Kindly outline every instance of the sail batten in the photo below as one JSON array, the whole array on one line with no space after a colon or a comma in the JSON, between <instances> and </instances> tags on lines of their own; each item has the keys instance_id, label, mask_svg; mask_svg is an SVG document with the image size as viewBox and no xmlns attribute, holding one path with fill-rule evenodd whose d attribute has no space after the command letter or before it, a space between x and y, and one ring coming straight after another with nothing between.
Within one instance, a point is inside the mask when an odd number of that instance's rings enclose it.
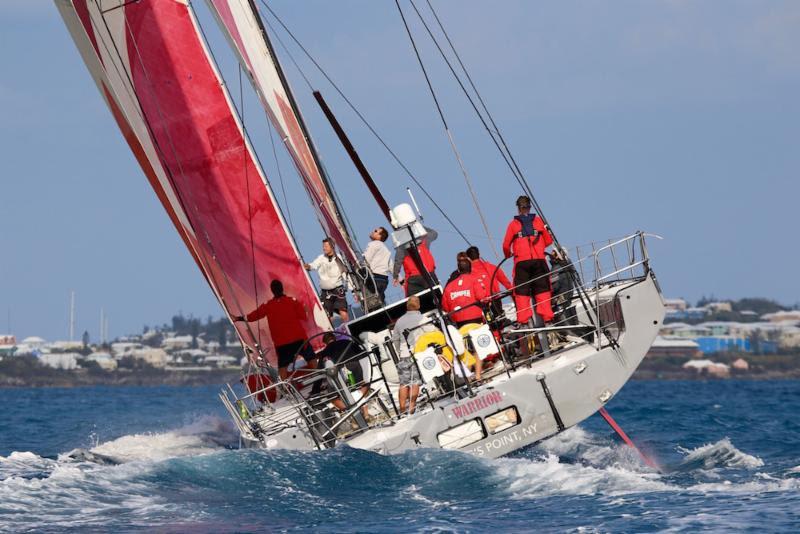
<instances>
[{"instance_id":1,"label":"sail batten","mask_svg":"<svg viewBox=\"0 0 800 534\"><path fill-rule=\"evenodd\" d=\"M320 163L317 153L295 101L291 90L256 8L253 0L205 0L214 14L260 99L262 105L270 122L281 137L296 167L325 233L334 240L352 266L358 264L358 256L328 181Z\"/></svg>"},{"instance_id":2,"label":"sail batten","mask_svg":"<svg viewBox=\"0 0 800 534\"><path fill-rule=\"evenodd\" d=\"M200 35L198 24L186 3L173 0L156 0L126 4L81 0L55 0L83 58L135 156L180 235L227 314L232 318L250 313L271 296L269 286L273 278L282 280L287 294L298 299L311 314L303 327L309 337L330 327L310 279L264 175L247 140L235 109ZM277 362L267 320L254 323L234 322L239 337L252 354L262 353L272 363Z\"/></svg>"}]
</instances>

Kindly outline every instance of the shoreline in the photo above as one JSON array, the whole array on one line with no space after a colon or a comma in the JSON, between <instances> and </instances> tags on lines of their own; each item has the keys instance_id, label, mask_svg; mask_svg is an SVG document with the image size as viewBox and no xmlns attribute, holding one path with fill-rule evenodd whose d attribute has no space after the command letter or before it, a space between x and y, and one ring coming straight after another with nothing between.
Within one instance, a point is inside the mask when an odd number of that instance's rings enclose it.
<instances>
[{"instance_id":1,"label":"shoreline","mask_svg":"<svg viewBox=\"0 0 800 534\"><path fill-rule=\"evenodd\" d=\"M57 375L50 375L30 377L12 376L0 374L0 389L37 388L68 388L101 386L114 387L146 387L169 386L175 387L215 385L238 382L241 376L240 370L221 369L209 371L150 371L145 373L129 372L115 372L102 375L80 371L64 371ZM636 381L720 381L732 380L747 381L800 380L800 368L784 371L768 371L733 374L727 377L719 377L697 372L693 370L658 370L638 368L629 380Z\"/></svg>"}]
</instances>

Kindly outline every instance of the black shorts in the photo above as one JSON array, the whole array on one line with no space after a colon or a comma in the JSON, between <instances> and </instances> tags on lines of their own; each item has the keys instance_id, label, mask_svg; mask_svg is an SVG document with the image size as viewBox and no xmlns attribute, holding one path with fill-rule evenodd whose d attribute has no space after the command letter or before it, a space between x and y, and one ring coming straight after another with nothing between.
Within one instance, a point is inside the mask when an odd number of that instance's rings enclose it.
<instances>
[{"instance_id":1,"label":"black shorts","mask_svg":"<svg viewBox=\"0 0 800 534\"><path fill-rule=\"evenodd\" d=\"M422 275L413 275L408 278L406 286L406 296L414 295L430 288ZM439 284L435 272L430 272L431 279L435 285Z\"/></svg>"},{"instance_id":2,"label":"black shorts","mask_svg":"<svg viewBox=\"0 0 800 534\"><path fill-rule=\"evenodd\" d=\"M343 310L347 311L347 303L345 295L345 290L343 286L338 287L330 290L322 289L321 297L324 309L329 316L333 315L335 311Z\"/></svg>"},{"instance_id":3,"label":"black shorts","mask_svg":"<svg viewBox=\"0 0 800 534\"><path fill-rule=\"evenodd\" d=\"M514 294L532 296L550 291L550 281L549 270L546 260L525 260L517 262L514 268L514 278L513 283L515 287Z\"/></svg>"},{"instance_id":4,"label":"black shorts","mask_svg":"<svg viewBox=\"0 0 800 534\"><path fill-rule=\"evenodd\" d=\"M302 348L302 350L299 354L301 356L307 361L311 361L315 356L309 343L306 343L303 339L283 345L277 346L276 350L278 358L278 367L283 368L288 367L294 360L300 349Z\"/></svg>"}]
</instances>

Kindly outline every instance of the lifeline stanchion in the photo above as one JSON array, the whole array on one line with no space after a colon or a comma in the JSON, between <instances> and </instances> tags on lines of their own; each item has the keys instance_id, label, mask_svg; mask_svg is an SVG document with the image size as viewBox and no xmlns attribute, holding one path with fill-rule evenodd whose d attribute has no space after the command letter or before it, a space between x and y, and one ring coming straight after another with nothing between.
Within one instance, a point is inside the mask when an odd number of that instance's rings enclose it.
<instances>
[{"instance_id":1,"label":"lifeline stanchion","mask_svg":"<svg viewBox=\"0 0 800 534\"><path fill-rule=\"evenodd\" d=\"M599 413L614 431L622 438L625 443L636 451L642 458L646 464L657 471L662 472L661 468L651 459L639 449L610 415L605 408L600 408Z\"/></svg>"}]
</instances>

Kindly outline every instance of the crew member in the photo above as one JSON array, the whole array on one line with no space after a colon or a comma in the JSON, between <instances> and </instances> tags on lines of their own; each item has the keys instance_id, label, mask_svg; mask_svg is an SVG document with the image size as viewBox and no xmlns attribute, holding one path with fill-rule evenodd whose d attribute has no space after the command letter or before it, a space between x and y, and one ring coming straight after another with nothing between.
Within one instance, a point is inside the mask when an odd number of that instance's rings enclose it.
<instances>
[{"instance_id":1,"label":"crew member","mask_svg":"<svg viewBox=\"0 0 800 534\"><path fill-rule=\"evenodd\" d=\"M322 242L323 253L311 262L303 264L306 270L316 270L319 274L321 293L321 299L325 310L329 317L333 317L337 312L343 322L347 322L349 318L345 287L347 276L347 271L342 261L336 254L333 239L325 238Z\"/></svg>"},{"instance_id":2,"label":"crew member","mask_svg":"<svg viewBox=\"0 0 800 534\"><path fill-rule=\"evenodd\" d=\"M573 325L577 323L575 308L571 303L575 294L575 285L574 281L577 277L574 266L567 255L565 251L554 250L553 252L549 254L551 267L550 277L553 294L554 312L559 317L559 324L568 325Z\"/></svg>"},{"instance_id":3,"label":"crew member","mask_svg":"<svg viewBox=\"0 0 800 534\"><path fill-rule=\"evenodd\" d=\"M293 363L298 353L305 358L307 362L312 362L314 355L313 351L307 341L307 335L305 331L304 324L308 316L305 307L294 298L285 295L283 285L280 280L276 279L271 282L270 287L273 294L273 298L262 304L245 317L241 316L235 318L236 321L254 322L266 317L273 344L277 353L279 376L283 381L288 375L287 367Z\"/></svg>"},{"instance_id":4,"label":"crew member","mask_svg":"<svg viewBox=\"0 0 800 534\"><path fill-rule=\"evenodd\" d=\"M442 307L443 311L450 313L450 318L459 328L466 324L484 322L483 312L480 303L488 294L479 278L471 272L472 264L465 255L458 261L457 268L458 275L446 285L443 292Z\"/></svg>"},{"instance_id":5,"label":"crew member","mask_svg":"<svg viewBox=\"0 0 800 534\"><path fill-rule=\"evenodd\" d=\"M553 320L553 313L550 302L551 294L549 271L546 260L546 249L552 242L552 238L541 218L534 213L530 213L532 201L526 196L520 196L516 202L518 213L508 226L503 243L503 250L505 257L514 256L514 296L517 312L517 322L525 324L533 317L532 311L531 296L535 301L536 313L545 324Z\"/></svg>"},{"instance_id":6,"label":"crew member","mask_svg":"<svg viewBox=\"0 0 800 534\"><path fill-rule=\"evenodd\" d=\"M335 365L342 364L348 372L353 374L356 384L360 384L360 389L362 396L368 393L368 385L364 383L363 370L358 356L365 353L365 349L357 340L345 337L339 338L332 332L328 332L323 335L323 342L327 345L318 355L317 369L324 369L326 360L330 361ZM347 407L341 398L337 398L331 401L334 406L341 411L345 411ZM321 380L314 383L312 390L312 395L319 394L325 382ZM363 416L367 417L368 413L366 405L362 407Z\"/></svg>"},{"instance_id":7,"label":"crew member","mask_svg":"<svg viewBox=\"0 0 800 534\"><path fill-rule=\"evenodd\" d=\"M373 230L370 234L370 241L364 250L364 258L371 273L371 277L374 281L375 292L380 298L381 304L385 303L385 292L388 286L389 275L392 268L391 253L385 243L389 235L387 229L381 226ZM367 279L367 287L371 287L371 280Z\"/></svg>"},{"instance_id":8,"label":"crew member","mask_svg":"<svg viewBox=\"0 0 800 534\"><path fill-rule=\"evenodd\" d=\"M397 320L392 330L392 335L391 339L398 355L397 367L399 382L398 399L400 413L414 413L421 383L421 378L412 354L412 349L421 335L426 332L432 332L436 330L420 312L421 303L418 296L413 295L408 298L406 305L407 312Z\"/></svg>"},{"instance_id":9,"label":"crew member","mask_svg":"<svg viewBox=\"0 0 800 534\"><path fill-rule=\"evenodd\" d=\"M458 276L451 280L443 289L442 310L450 314L450 318L459 329L467 324L484 323L484 318L481 301L488 297L488 293L479 278L471 272L473 266L466 253L459 253L459 259L457 267ZM479 358L475 358L475 373L477 381L481 379L482 369L482 362Z\"/></svg>"},{"instance_id":10,"label":"crew member","mask_svg":"<svg viewBox=\"0 0 800 534\"><path fill-rule=\"evenodd\" d=\"M491 263L481 258L478 247L474 246L469 246L465 252L472 264L472 274L476 276L482 283L484 287L490 295L497 295L500 291L500 284L508 290L512 287L511 283L504 271ZM496 317L502 314L502 305L499 299L492 300L490 305L494 316Z\"/></svg>"},{"instance_id":11,"label":"crew member","mask_svg":"<svg viewBox=\"0 0 800 534\"><path fill-rule=\"evenodd\" d=\"M406 296L421 292L429 288L422 273L406 248L396 248L395 259L393 269L393 285L397 286L400 282L399 277L401 266L404 272L404 287ZM430 244L438 238L438 232L430 228L425 227L427 234L416 247L423 265L434 283L439 284L435 274L435 261L429 249Z\"/></svg>"}]
</instances>

